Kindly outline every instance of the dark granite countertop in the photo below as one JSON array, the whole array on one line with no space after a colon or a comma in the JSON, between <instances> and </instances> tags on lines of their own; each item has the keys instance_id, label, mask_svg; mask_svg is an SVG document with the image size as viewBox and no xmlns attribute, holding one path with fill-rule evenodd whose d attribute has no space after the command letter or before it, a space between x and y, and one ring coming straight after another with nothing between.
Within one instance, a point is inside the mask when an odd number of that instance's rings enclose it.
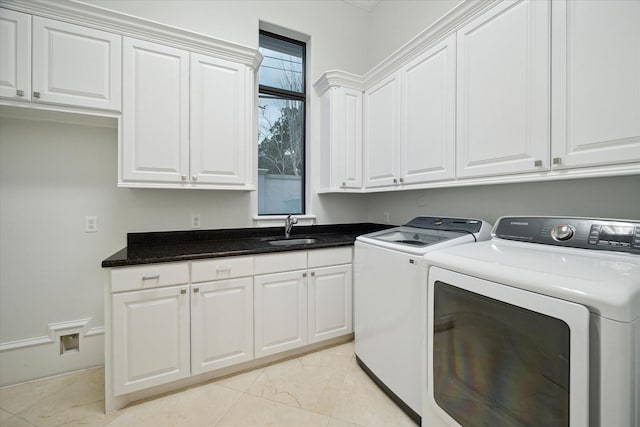
<instances>
[{"instance_id":1,"label":"dark granite countertop","mask_svg":"<svg viewBox=\"0 0 640 427\"><path fill-rule=\"evenodd\" d=\"M284 239L283 227L226 229L136 233L127 233L127 246L101 262L103 267L116 267L155 263L180 261L221 257L258 254L346 246L353 245L357 236L391 227L386 224L362 223L348 224L301 226L296 226L292 229L291 238L313 238L317 239L314 243L285 246L276 246L269 244L269 240Z\"/></svg>"}]
</instances>

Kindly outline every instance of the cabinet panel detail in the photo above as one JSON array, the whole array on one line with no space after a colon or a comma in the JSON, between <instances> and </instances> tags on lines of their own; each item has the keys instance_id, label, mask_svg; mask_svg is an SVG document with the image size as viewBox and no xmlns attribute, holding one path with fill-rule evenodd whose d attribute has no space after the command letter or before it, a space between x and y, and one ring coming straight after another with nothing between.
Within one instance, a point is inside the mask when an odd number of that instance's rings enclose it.
<instances>
[{"instance_id":1,"label":"cabinet panel detail","mask_svg":"<svg viewBox=\"0 0 640 427\"><path fill-rule=\"evenodd\" d=\"M97 30L35 16L33 20L33 91L39 93L36 101L51 103L81 106L93 108L117 110L121 110L121 36Z\"/></svg>"},{"instance_id":2,"label":"cabinet panel detail","mask_svg":"<svg viewBox=\"0 0 640 427\"><path fill-rule=\"evenodd\" d=\"M457 177L468 177L525 172L548 169L549 159L549 1L522 0L517 2L504 2L462 28L457 34L457 140Z\"/></svg>"},{"instance_id":3,"label":"cabinet panel detail","mask_svg":"<svg viewBox=\"0 0 640 427\"><path fill-rule=\"evenodd\" d=\"M21 13L6 9L0 9L0 58L0 96L13 99L27 101L31 99L31 16Z\"/></svg>"},{"instance_id":4,"label":"cabinet panel detail","mask_svg":"<svg viewBox=\"0 0 640 427\"><path fill-rule=\"evenodd\" d=\"M454 178L455 168L455 92L456 87L455 60L455 35L452 35L402 68L402 83L401 154L401 175L404 184L427 182Z\"/></svg>"},{"instance_id":5,"label":"cabinet panel detail","mask_svg":"<svg viewBox=\"0 0 640 427\"><path fill-rule=\"evenodd\" d=\"M253 115L245 93L247 74L245 65L203 55L191 53L191 118L190 171L191 179L201 183L226 184L245 184L250 165L247 139L251 133L250 119Z\"/></svg>"},{"instance_id":6,"label":"cabinet panel detail","mask_svg":"<svg viewBox=\"0 0 640 427\"><path fill-rule=\"evenodd\" d=\"M555 169L622 163L640 161L640 24L640 1L573 1L559 2L553 1L552 6L553 25L552 64L552 77L554 84L552 95L552 149Z\"/></svg>"},{"instance_id":7,"label":"cabinet panel detail","mask_svg":"<svg viewBox=\"0 0 640 427\"><path fill-rule=\"evenodd\" d=\"M192 285L191 314L192 318L191 333L192 374L197 374L253 359L253 278L243 278L241 279L225 280L203 284Z\"/></svg>"},{"instance_id":8,"label":"cabinet panel detail","mask_svg":"<svg viewBox=\"0 0 640 427\"><path fill-rule=\"evenodd\" d=\"M307 341L307 294L306 279L302 270L290 272L258 276L254 280L255 304L255 357L265 356L304 345Z\"/></svg>"},{"instance_id":9,"label":"cabinet panel detail","mask_svg":"<svg viewBox=\"0 0 640 427\"><path fill-rule=\"evenodd\" d=\"M187 286L181 287L163 288L117 294L113 296L113 340L115 349L113 370L115 395L131 392L190 376L189 341L189 295L180 291L186 290Z\"/></svg>"},{"instance_id":10,"label":"cabinet panel detail","mask_svg":"<svg viewBox=\"0 0 640 427\"><path fill-rule=\"evenodd\" d=\"M393 75L381 81L365 92L364 99L364 156L365 188L394 185L398 181L399 171L398 147L399 143L399 120L400 110L398 73L394 73Z\"/></svg>"},{"instance_id":11,"label":"cabinet panel detail","mask_svg":"<svg viewBox=\"0 0 640 427\"><path fill-rule=\"evenodd\" d=\"M309 342L311 343L346 334L352 331L352 265L335 266L315 269L310 271L309 290Z\"/></svg>"},{"instance_id":12,"label":"cabinet panel detail","mask_svg":"<svg viewBox=\"0 0 640 427\"><path fill-rule=\"evenodd\" d=\"M148 42L125 38L124 42L123 123L123 180L167 182L180 182L188 179L189 165L189 57L188 52Z\"/></svg>"}]
</instances>

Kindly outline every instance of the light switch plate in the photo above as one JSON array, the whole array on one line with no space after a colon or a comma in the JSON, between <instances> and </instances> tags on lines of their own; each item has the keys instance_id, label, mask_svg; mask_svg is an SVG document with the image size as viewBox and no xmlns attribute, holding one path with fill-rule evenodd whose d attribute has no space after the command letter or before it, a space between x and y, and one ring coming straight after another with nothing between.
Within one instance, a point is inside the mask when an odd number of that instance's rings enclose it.
<instances>
[{"instance_id":1,"label":"light switch plate","mask_svg":"<svg viewBox=\"0 0 640 427\"><path fill-rule=\"evenodd\" d=\"M88 233L94 233L98 231L98 221L97 216L86 216L85 219L85 232Z\"/></svg>"},{"instance_id":2,"label":"light switch plate","mask_svg":"<svg viewBox=\"0 0 640 427\"><path fill-rule=\"evenodd\" d=\"M191 228L193 229L197 229L201 227L201 217L199 213L195 213L197 214L191 214Z\"/></svg>"}]
</instances>

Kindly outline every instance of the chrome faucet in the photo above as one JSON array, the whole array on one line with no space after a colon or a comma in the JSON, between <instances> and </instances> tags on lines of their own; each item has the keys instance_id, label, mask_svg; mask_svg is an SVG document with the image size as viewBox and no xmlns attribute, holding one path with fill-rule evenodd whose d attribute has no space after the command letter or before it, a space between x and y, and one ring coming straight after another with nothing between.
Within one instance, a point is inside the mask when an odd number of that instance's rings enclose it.
<instances>
[{"instance_id":1,"label":"chrome faucet","mask_svg":"<svg viewBox=\"0 0 640 427\"><path fill-rule=\"evenodd\" d=\"M290 214L286 217L285 222L285 238L289 238L290 236L291 230L294 224L297 224L298 220L297 218L292 216L292 214Z\"/></svg>"}]
</instances>

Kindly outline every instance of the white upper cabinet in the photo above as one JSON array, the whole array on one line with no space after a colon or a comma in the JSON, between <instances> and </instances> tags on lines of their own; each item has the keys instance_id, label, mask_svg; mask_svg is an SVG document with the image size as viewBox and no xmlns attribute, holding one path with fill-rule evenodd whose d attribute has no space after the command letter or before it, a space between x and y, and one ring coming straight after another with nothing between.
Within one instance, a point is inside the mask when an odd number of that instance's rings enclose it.
<instances>
[{"instance_id":1,"label":"white upper cabinet","mask_svg":"<svg viewBox=\"0 0 640 427\"><path fill-rule=\"evenodd\" d=\"M30 100L31 94L31 16L26 14L0 8L0 96L20 100Z\"/></svg>"},{"instance_id":2,"label":"white upper cabinet","mask_svg":"<svg viewBox=\"0 0 640 427\"><path fill-rule=\"evenodd\" d=\"M552 96L552 167L556 169L640 161L640 1L553 1L552 6L553 25Z\"/></svg>"},{"instance_id":3,"label":"white upper cabinet","mask_svg":"<svg viewBox=\"0 0 640 427\"><path fill-rule=\"evenodd\" d=\"M246 65L145 41L124 38L123 105L120 186L171 188L251 189L253 157L253 123L255 115L253 97L254 75Z\"/></svg>"},{"instance_id":4,"label":"white upper cabinet","mask_svg":"<svg viewBox=\"0 0 640 427\"><path fill-rule=\"evenodd\" d=\"M342 84L334 84L330 80L339 79L340 75L331 75L336 73L327 73L316 85L321 91L322 122L321 127L322 136L321 159L321 181L320 186L322 191L331 191L362 188L362 102L363 96L362 89L347 87ZM323 87L331 84L335 85L328 87Z\"/></svg>"},{"instance_id":5,"label":"white upper cabinet","mask_svg":"<svg viewBox=\"0 0 640 427\"><path fill-rule=\"evenodd\" d=\"M401 69L402 90L401 95L401 151L400 155L401 165L401 179L404 184L410 184L455 178L455 94L456 87L455 60L455 33L417 57Z\"/></svg>"},{"instance_id":6,"label":"white upper cabinet","mask_svg":"<svg viewBox=\"0 0 640 427\"><path fill-rule=\"evenodd\" d=\"M450 179L455 176L455 34L443 41L430 48L405 65L397 72L375 84L365 92L364 154L365 188L398 186Z\"/></svg>"},{"instance_id":7,"label":"white upper cabinet","mask_svg":"<svg viewBox=\"0 0 640 427\"><path fill-rule=\"evenodd\" d=\"M123 106L121 156L123 181L148 181L160 183L187 182L189 171L189 52L145 41L124 38L123 73Z\"/></svg>"},{"instance_id":8,"label":"white upper cabinet","mask_svg":"<svg viewBox=\"0 0 640 427\"><path fill-rule=\"evenodd\" d=\"M339 93L345 118L345 121L340 130L343 142L341 151L340 172L340 185L345 188L362 188L362 99L363 95L361 90L355 90L346 88L342 88Z\"/></svg>"},{"instance_id":9,"label":"white upper cabinet","mask_svg":"<svg viewBox=\"0 0 640 427\"><path fill-rule=\"evenodd\" d=\"M252 131L253 127L249 125L254 114L249 95L253 93L253 75L245 65L203 55L191 53L191 79L190 100L191 104L190 149L190 170L191 180L198 183L232 185L246 185L247 177L251 172L251 141L255 136Z\"/></svg>"},{"instance_id":10,"label":"white upper cabinet","mask_svg":"<svg viewBox=\"0 0 640 427\"><path fill-rule=\"evenodd\" d=\"M400 72L395 72L375 84L364 92L364 103L364 186L367 188L393 186L399 184L400 172L399 156L400 126Z\"/></svg>"},{"instance_id":11,"label":"white upper cabinet","mask_svg":"<svg viewBox=\"0 0 640 427\"><path fill-rule=\"evenodd\" d=\"M548 0L522 0L518 1L505 1L481 15L457 31L457 176L462 178L539 171L549 168L549 105L550 93L549 74L550 13Z\"/></svg>"},{"instance_id":12,"label":"white upper cabinet","mask_svg":"<svg viewBox=\"0 0 640 427\"><path fill-rule=\"evenodd\" d=\"M93 109L121 111L121 36L107 32L4 9L0 9L0 95L4 98L15 100Z\"/></svg>"},{"instance_id":13,"label":"white upper cabinet","mask_svg":"<svg viewBox=\"0 0 640 427\"><path fill-rule=\"evenodd\" d=\"M32 100L40 102L119 111L121 107L121 36L93 29L34 16L33 21L33 93Z\"/></svg>"}]
</instances>

